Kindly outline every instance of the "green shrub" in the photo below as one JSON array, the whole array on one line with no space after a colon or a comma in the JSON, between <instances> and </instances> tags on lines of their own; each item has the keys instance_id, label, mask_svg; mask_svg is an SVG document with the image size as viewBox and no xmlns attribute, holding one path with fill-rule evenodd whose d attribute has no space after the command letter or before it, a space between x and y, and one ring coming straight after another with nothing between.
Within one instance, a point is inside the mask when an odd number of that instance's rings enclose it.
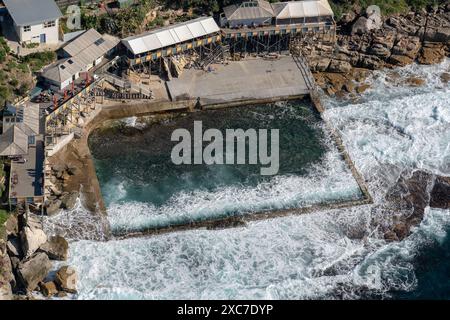
<instances>
[{"instance_id":1,"label":"green shrub","mask_svg":"<svg viewBox=\"0 0 450 320\"><path fill-rule=\"evenodd\" d=\"M6 210L2 209L0 209L0 227L2 227L4 223L5 223L8 218L8 212Z\"/></svg>"},{"instance_id":2,"label":"green shrub","mask_svg":"<svg viewBox=\"0 0 450 320\"><path fill-rule=\"evenodd\" d=\"M56 53L52 51L46 51L42 52L38 52L32 53L26 56L22 57L22 62L27 63L30 67L33 72L40 70L40 69L56 60Z\"/></svg>"},{"instance_id":3,"label":"green shrub","mask_svg":"<svg viewBox=\"0 0 450 320\"><path fill-rule=\"evenodd\" d=\"M13 78L9 81L9 84L14 87L17 87L19 83L19 81L17 79Z\"/></svg>"}]
</instances>

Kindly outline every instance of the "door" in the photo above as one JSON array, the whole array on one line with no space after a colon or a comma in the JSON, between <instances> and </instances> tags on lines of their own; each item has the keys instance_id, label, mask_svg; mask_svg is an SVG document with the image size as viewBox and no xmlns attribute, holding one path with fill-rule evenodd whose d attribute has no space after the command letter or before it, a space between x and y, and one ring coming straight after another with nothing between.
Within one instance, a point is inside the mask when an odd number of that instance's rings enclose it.
<instances>
[{"instance_id":1,"label":"door","mask_svg":"<svg viewBox=\"0 0 450 320\"><path fill-rule=\"evenodd\" d=\"M46 34L44 33L45 34L41 34L40 37L40 43L46 43Z\"/></svg>"}]
</instances>

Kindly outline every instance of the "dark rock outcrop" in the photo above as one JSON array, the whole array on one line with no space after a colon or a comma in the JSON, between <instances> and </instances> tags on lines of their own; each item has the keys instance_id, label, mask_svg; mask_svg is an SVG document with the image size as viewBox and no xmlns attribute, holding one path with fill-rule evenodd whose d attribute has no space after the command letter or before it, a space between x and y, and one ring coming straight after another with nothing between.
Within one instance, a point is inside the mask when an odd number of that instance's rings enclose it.
<instances>
[{"instance_id":1,"label":"dark rock outcrop","mask_svg":"<svg viewBox=\"0 0 450 320\"><path fill-rule=\"evenodd\" d=\"M437 177L434 184L431 194L430 206L434 208L446 209L450 209L450 177Z\"/></svg>"}]
</instances>

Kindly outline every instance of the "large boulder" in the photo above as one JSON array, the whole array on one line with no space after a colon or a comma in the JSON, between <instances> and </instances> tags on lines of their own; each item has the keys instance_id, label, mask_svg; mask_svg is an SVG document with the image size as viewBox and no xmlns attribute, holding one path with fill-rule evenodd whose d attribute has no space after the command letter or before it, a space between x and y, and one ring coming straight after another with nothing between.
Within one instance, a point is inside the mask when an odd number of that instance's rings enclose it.
<instances>
[{"instance_id":1,"label":"large boulder","mask_svg":"<svg viewBox=\"0 0 450 320\"><path fill-rule=\"evenodd\" d=\"M63 261L67 260L68 250L68 243L64 237L57 235L58 236L53 236L49 238L47 242L42 245L39 249L39 251L41 251L47 254L50 259Z\"/></svg>"},{"instance_id":2,"label":"large boulder","mask_svg":"<svg viewBox=\"0 0 450 320\"><path fill-rule=\"evenodd\" d=\"M10 214L5 224L5 226L6 234L9 236L17 236L19 231L18 228L18 220L16 215L12 214Z\"/></svg>"},{"instance_id":3,"label":"large boulder","mask_svg":"<svg viewBox=\"0 0 450 320\"><path fill-rule=\"evenodd\" d=\"M407 56L403 55L391 55L389 59L389 62L395 65L400 66L405 66L410 64L414 62L415 61L411 58Z\"/></svg>"},{"instance_id":4,"label":"large boulder","mask_svg":"<svg viewBox=\"0 0 450 320\"><path fill-rule=\"evenodd\" d=\"M372 70L376 70L381 68L383 64L382 60L378 57L369 55L365 55L361 54L359 60L359 65L363 68L371 69Z\"/></svg>"},{"instance_id":5,"label":"large boulder","mask_svg":"<svg viewBox=\"0 0 450 320\"><path fill-rule=\"evenodd\" d=\"M7 249L10 256L18 257L22 257L22 249L20 244L20 240L16 237L10 237L7 242Z\"/></svg>"},{"instance_id":6,"label":"large boulder","mask_svg":"<svg viewBox=\"0 0 450 320\"><path fill-rule=\"evenodd\" d=\"M350 72L352 69L352 67L350 63L346 61L336 60L332 60L328 68L329 72L344 73Z\"/></svg>"},{"instance_id":7,"label":"large boulder","mask_svg":"<svg viewBox=\"0 0 450 320\"><path fill-rule=\"evenodd\" d=\"M50 282L44 282L40 283L40 289L42 293L45 297L51 297L57 294L58 292L56 285L53 281L48 281Z\"/></svg>"},{"instance_id":8,"label":"large boulder","mask_svg":"<svg viewBox=\"0 0 450 320\"><path fill-rule=\"evenodd\" d=\"M70 293L76 293L77 291L77 274L75 270L71 267L67 266L63 266L56 272L55 279L56 284L58 285L61 290Z\"/></svg>"},{"instance_id":9,"label":"large boulder","mask_svg":"<svg viewBox=\"0 0 450 320\"><path fill-rule=\"evenodd\" d=\"M367 33L369 31L368 24L368 20L367 18L362 16L363 17L359 17L353 25L352 28L351 33L354 34L359 34L359 35Z\"/></svg>"},{"instance_id":10,"label":"large boulder","mask_svg":"<svg viewBox=\"0 0 450 320\"><path fill-rule=\"evenodd\" d=\"M436 42L440 42L445 43L449 41L450 41L450 28L440 27L436 28L428 28L425 30L424 37L424 41Z\"/></svg>"},{"instance_id":11,"label":"large boulder","mask_svg":"<svg viewBox=\"0 0 450 320\"><path fill-rule=\"evenodd\" d=\"M412 59L416 58L421 47L420 37L404 37L400 39L399 39L397 43L395 45L392 50L393 55L403 55L408 57Z\"/></svg>"},{"instance_id":12,"label":"large boulder","mask_svg":"<svg viewBox=\"0 0 450 320\"><path fill-rule=\"evenodd\" d=\"M65 194L60 198L61 202L61 208L65 209L70 210L74 208L76 204L76 202L79 196L79 193L77 192L71 192L66 194Z\"/></svg>"},{"instance_id":13,"label":"large boulder","mask_svg":"<svg viewBox=\"0 0 450 320\"><path fill-rule=\"evenodd\" d=\"M445 57L445 51L441 45L429 44L425 44L425 45L422 49L420 54L418 60L419 63L428 65L431 64L435 64L439 63L443 61Z\"/></svg>"},{"instance_id":14,"label":"large boulder","mask_svg":"<svg viewBox=\"0 0 450 320\"><path fill-rule=\"evenodd\" d=\"M384 45L380 43L376 43L370 48L371 53L379 57L386 58L390 56L391 55L391 51Z\"/></svg>"},{"instance_id":15,"label":"large boulder","mask_svg":"<svg viewBox=\"0 0 450 320\"><path fill-rule=\"evenodd\" d=\"M46 207L46 212L48 216L50 216L55 215L61 211L61 208L62 202L60 199L56 199L54 200L49 202Z\"/></svg>"},{"instance_id":16,"label":"large boulder","mask_svg":"<svg viewBox=\"0 0 450 320\"><path fill-rule=\"evenodd\" d=\"M22 246L23 253L25 257L29 257L43 244L47 241L47 237L45 233L42 229L42 225L36 216L29 214L25 225L22 230L20 234Z\"/></svg>"},{"instance_id":17,"label":"large boulder","mask_svg":"<svg viewBox=\"0 0 450 320\"><path fill-rule=\"evenodd\" d=\"M39 283L43 281L46 277L51 269L51 263L48 257L45 253L39 252L29 258L21 262L18 267L17 270L18 279L23 287L27 291L32 291L36 289Z\"/></svg>"}]
</instances>

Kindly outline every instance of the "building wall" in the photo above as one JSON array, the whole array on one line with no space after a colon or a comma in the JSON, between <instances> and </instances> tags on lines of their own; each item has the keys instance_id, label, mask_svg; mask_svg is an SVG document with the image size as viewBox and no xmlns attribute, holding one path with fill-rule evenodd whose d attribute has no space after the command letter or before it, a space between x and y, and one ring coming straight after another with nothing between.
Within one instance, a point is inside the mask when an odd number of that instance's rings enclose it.
<instances>
[{"instance_id":1,"label":"building wall","mask_svg":"<svg viewBox=\"0 0 450 320\"><path fill-rule=\"evenodd\" d=\"M41 34L46 34L46 42L44 43L50 44L54 44L58 43L59 39L59 18L55 22L55 26L53 27L44 28L44 24L31 25L31 31L24 31L24 26L15 26L16 33L19 35L20 42L33 43L40 43L40 38Z\"/></svg>"},{"instance_id":2,"label":"building wall","mask_svg":"<svg viewBox=\"0 0 450 320\"><path fill-rule=\"evenodd\" d=\"M238 27L244 25L248 26L252 26L254 24L258 26L263 25L270 25L272 20L272 18L254 18L256 19L251 19L233 20L229 20L227 21L230 27L233 28Z\"/></svg>"}]
</instances>

